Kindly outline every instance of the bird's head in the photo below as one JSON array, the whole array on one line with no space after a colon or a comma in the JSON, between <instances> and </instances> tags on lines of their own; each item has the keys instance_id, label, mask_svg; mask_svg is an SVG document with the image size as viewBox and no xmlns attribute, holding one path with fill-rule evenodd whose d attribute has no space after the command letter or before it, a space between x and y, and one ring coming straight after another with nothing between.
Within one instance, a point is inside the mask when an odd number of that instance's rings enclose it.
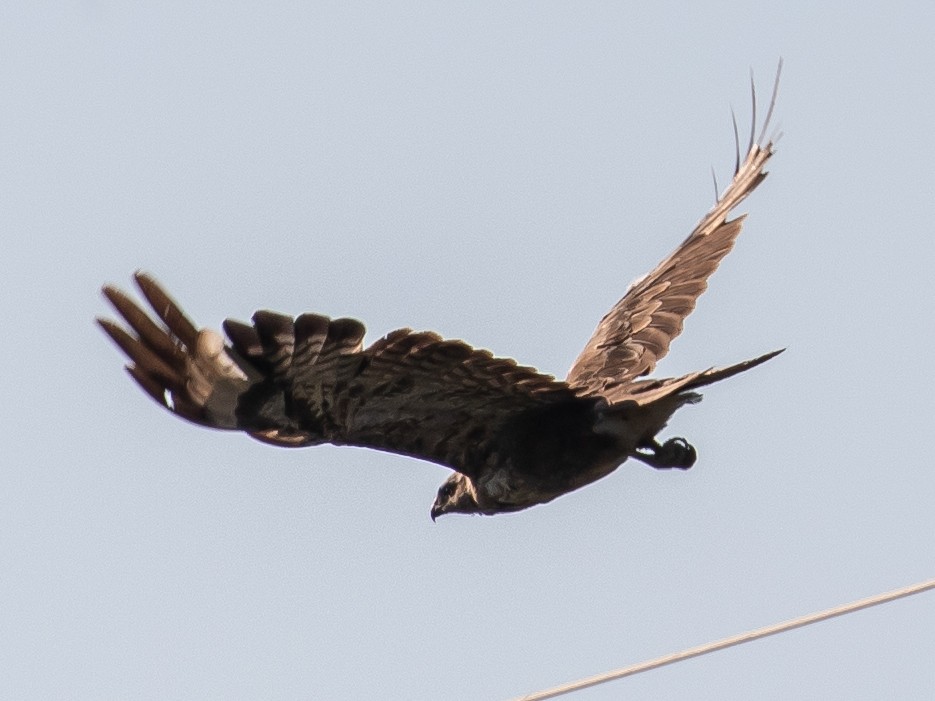
<instances>
[{"instance_id":1,"label":"bird's head","mask_svg":"<svg viewBox=\"0 0 935 701\"><path fill-rule=\"evenodd\" d=\"M458 472L453 472L445 482L440 487L430 513L433 521L440 515L451 513L480 513L480 509L476 500L476 491L474 485L468 477Z\"/></svg>"}]
</instances>

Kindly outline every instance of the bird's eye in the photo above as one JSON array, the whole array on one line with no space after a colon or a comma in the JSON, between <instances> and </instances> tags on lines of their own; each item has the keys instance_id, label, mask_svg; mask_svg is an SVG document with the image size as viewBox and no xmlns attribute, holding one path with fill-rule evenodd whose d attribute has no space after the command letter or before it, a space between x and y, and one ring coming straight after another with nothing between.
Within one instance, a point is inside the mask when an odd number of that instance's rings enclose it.
<instances>
[{"instance_id":1,"label":"bird's eye","mask_svg":"<svg viewBox=\"0 0 935 701\"><path fill-rule=\"evenodd\" d=\"M452 495L455 487L451 484L446 484L441 488L440 493L441 496L446 499L450 498Z\"/></svg>"}]
</instances>

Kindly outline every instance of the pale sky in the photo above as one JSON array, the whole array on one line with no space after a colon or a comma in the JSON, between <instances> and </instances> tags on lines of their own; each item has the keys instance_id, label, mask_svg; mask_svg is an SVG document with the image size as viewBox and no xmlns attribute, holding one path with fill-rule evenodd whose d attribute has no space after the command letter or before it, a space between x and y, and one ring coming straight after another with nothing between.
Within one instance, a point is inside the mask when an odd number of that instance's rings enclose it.
<instances>
[{"instance_id":1,"label":"pale sky","mask_svg":"<svg viewBox=\"0 0 935 701\"><path fill-rule=\"evenodd\" d=\"M935 6L931 3L747 3L120 3L6 3L0 24L0 207L4 388L0 500L0 699L507 699L935 576L935 461L932 457L935 260ZM736 361L784 346L790 350L762 367L707 389L704 403L681 410L662 437L685 436L700 453L691 472L660 472L629 462L612 476L550 504L506 516L428 518L446 469L358 448L273 449L240 435L201 430L162 411L124 375L121 356L92 322L109 311L98 289L143 267L161 280L198 323L216 328L228 316L247 320L256 308L355 316L367 323L370 341L399 326L432 329L563 376L599 320L629 285L678 244L712 203L711 165L726 183L734 159L730 106L747 129L751 67L765 99L780 55L786 62L774 123L785 132L765 183L743 205L747 227L656 374L670 375ZM935 595L931 593L571 695L570 699L927 699L935 697Z\"/></svg>"}]
</instances>

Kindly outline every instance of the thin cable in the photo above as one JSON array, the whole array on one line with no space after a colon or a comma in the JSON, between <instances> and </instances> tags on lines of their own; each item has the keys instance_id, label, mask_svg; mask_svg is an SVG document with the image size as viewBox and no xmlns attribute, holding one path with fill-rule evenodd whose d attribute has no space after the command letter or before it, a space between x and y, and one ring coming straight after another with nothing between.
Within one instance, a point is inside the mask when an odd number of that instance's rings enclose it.
<instances>
[{"instance_id":1,"label":"thin cable","mask_svg":"<svg viewBox=\"0 0 935 701\"><path fill-rule=\"evenodd\" d=\"M926 591L935 588L935 578L924 582L867 598L837 607L748 632L638 664L583 679L563 685L517 698L512 701L541 701L656 668L797 628Z\"/></svg>"}]
</instances>

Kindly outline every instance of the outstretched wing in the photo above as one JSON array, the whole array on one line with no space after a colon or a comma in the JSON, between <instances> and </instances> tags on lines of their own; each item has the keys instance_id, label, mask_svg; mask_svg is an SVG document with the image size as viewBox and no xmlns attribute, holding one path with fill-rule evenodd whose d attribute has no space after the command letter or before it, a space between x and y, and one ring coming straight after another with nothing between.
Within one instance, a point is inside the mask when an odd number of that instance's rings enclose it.
<instances>
[{"instance_id":1,"label":"outstretched wing","mask_svg":"<svg viewBox=\"0 0 935 701\"><path fill-rule=\"evenodd\" d=\"M214 331L197 328L152 277L138 272L135 279L161 324L153 320L123 292L109 285L102 290L126 322L129 331L111 320L99 319L100 325L132 361L127 370L149 395L171 412L198 424L221 429L242 430L259 440L283 446L307 446L326 442L375 448L437 462L470 475L483 462L500 430L520 411L575 398L567 384L459 341L444 339L433 333L397 330L363 349L364 327L359 321L304 314L295 319L269 311L257 311L251 325L229 320L224 323L230 346Z\"/></svg>"},{"instance_id":2,"label":"outstretched wing","mask_svg":"<svg viewBox=\"0 0 935 701\"><path fill-rule=\"evenodd\" d=\"M727 216L767 177L763 167L774 152L774 140L763 141L775 101L779 76L778 71L771 102L760 137L754 142L752 133L748 152L743 162L737 162L731 183L710 210L680 246L648 274L631 285L626 294L601 321L591 338L569 371L566 382L581 395L599 394L611 399L636 378L651 372L668 351L671 341L682 332L684 320L694 308L697 299L707 287L707 280L733 246L746 215L728 221Z\"/></svg>"}]
</instances>

